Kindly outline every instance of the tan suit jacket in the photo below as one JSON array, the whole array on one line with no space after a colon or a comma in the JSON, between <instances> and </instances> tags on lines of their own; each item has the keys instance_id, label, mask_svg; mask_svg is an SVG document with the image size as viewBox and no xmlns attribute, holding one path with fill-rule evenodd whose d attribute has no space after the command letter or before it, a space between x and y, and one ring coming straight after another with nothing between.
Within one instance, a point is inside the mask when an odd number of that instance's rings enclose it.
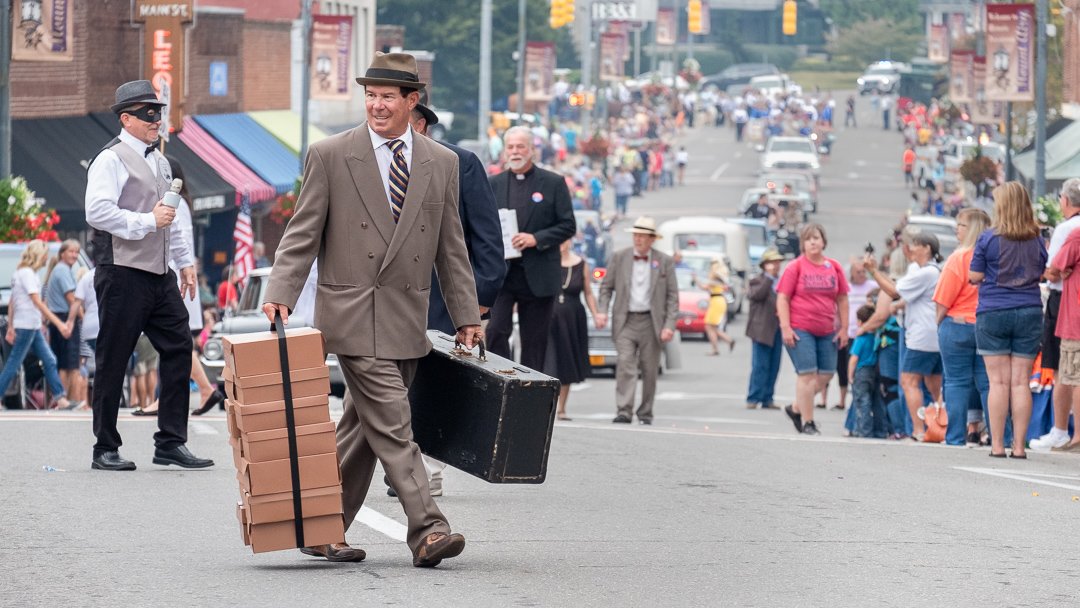
<instances>
[{"instance_id":1,"label":"tan suit jacket","mask_svg":"<svg viewBox=\"0 0 1080 608\"><path fill-rule=\"evenodd\" d=\"M305 163L302 189L295 210L279 246L265 300L294 307L316 256L318 261L318 281L314 325L325 334L328 352L349 356L362 356L398 360L420 358L432 348L426 337L427 314L433 266L436 270L447 308L456 327L480 324L474 281L459 217L458 157L453 152L418 134L414 134L410 177L400 221L394 223L367 126L366 122L355 128L311 145Z\"/></svg>"},{"instance_id":2,"label":"tan suit jacket","mask_svg":"<svg viewBox=\"0 0 1080 608\"><path fill-rule=\"evenodd\" d=\"M650 313L654 330L658 338L663 328L675 329L678 310L678 287L672 257L652 248L650 266ZM601 284L598 308L602 311L607 311L614 291L614 306L611 314L612 332L613 338L617 339L626 321L629 310L634 251L632 246L613 254L608 270Z\"/></svg>"}]
</instances>

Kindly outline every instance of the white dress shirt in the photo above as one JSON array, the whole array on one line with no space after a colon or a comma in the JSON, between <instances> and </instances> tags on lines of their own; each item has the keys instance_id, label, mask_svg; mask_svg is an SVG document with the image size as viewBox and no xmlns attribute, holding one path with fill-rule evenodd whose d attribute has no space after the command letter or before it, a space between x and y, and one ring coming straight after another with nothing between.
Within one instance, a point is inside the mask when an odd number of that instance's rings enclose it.
<instances>
[{"instance_id":1,"label":"white dress shirt","mask_svg":"<svg viewBox=\"0 0 1080 608\"><path fill-rule=\"evenodd\" d=\"M126 240L140 240L148 234L157 230L156 221L153 212L141 213L119 208L118 200L130 174L118 155L109 148L100 153L90 166L87 175L88 183L85 197L86 219L90 226ZM143 156L147 165L156 177L159 172L159 162L168 167L167 160L158 151L144 157L147 145L122 129L118 139ZM193 265L192 252L179 230L172 230L170 234L170 258L180 269Z\"/></svg>"},{"instance_id":2,"label":"white dress shirt","mask_svg":"<svg viewBox=\"0 0 1080 608\"><path fill-rule=\"evenodd\" d=\"M651 307L649 295L651 284L651 252L646 256L647 260L632 260L632 268L630 298L628 308L630 312L649 312ZM638 255L636 251L632 251L632 255Z\"/></svg>"},{"instance_id":3,"label":"white dress shirt","mask_svg":"<svg viewBox=\"0 0 1080 608\"><path fill-rule=\"evenodd\" d=\"M368 127L380 173L380 175L388 204L391 200L389 177L390 168L393 162L394 153L388 145L393 139L387 139L373 131L369 125ZM413 143L413 133L411 124L403 135L394 139L399 139L405 143L402 151L411 175L412 165Z\"/></svg>"}]
</instances>

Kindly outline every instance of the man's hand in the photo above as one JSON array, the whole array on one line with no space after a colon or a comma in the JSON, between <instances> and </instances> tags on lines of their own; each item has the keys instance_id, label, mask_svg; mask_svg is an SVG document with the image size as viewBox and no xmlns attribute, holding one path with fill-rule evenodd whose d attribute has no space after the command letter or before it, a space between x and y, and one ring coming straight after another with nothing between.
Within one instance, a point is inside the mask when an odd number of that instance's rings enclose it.
<instances>
[{"instance_id":1,"label":"man's hand","mask_svg":"<svg viewBox=\"0 0 1080 608\"><path fill-rule=\"evenodd\" d=\"M514 248L520 251L529 248L534 247L538 244L535 238L532 234L526 233L517 233L512 238L512 244Z\"/></svg>"},{"instance_id":2,"label":"man's hand","mask_svg":"<svg viewBox=\"0 0 1080 608\"><path fill-rule=\"evenodd\" d=\"M602 313L594 316L594 322L596 329L603 329L606 327L608 320L608 315Z\"/></svg>"},{"instance_id":3,"label":"man's hand","mask_svg":"<svg viewBox=\"0 0 1080 608\"><path fill-rule=\"evenodd\" d=\"M9 325L7 329L6 336L5 336L8 343L13 345L16 337L15 329L13 325Z\"/></svg>"},{"instance_id":4,"label":"man's hand","mask_svg":"<svg viewBox=\"0 0 1080 608\"><path fill-rule=\"evenodd\" d=\"M484 306L480 305L482 306L479 306L479 310L480 316L484 316L483 315L488 313L490 309L489 307Z\"/></svg>"},{"instance_id":5,"label":"man's hand","mask_svg":"<svg viewBox=\"0 0 1080 608\"><path fill-rule=\"evenodd\" d=\"M472 349L483 337L482 330L480 325L465 325L458 329L456 336L456 340L467 349Z\"/></svg>"},{"instance_id":6,"label":"man's hand","mask_svg":"<svg viewBox=\"0 0 1080 608\"><path fill-rule=\"evenodd\" d=\"M279 312L281 316L283 325L287 326L288 322L289 310L286 305L272 302L267 302L263 304L262 309L270 323L273 324L275 317L275 312Z\"/></svg>"},{"instance_id":7,"label":"man's hand","mask_svg":"<svg viewBox=\"0 0 1080 608\"><path fill-rule=\"evenodd\" d=\"M155 206L152 212L155 218L157 230L170 225L175 219L176 210L166 205L165 206L160 200Z\"/></svg>"},{"instance_id":8,"label":"man's hand","mask_svg":"<svg viewBox=\"0 0 1080 608\"><path fill-rule=\"evenodd\" d=\"M674 336L674 330L667 328L661 329L660 338L663 343L670 342Z\"/></svg>"},{"instance_id":9,"label":"man's hand","mask_svg":"<svg viewBox=\"0 0 1080 608\"><path fill-rule=\"evenodd\" d=\"M182 298L186 297L190 300L194 300L197 295L197 278L193 265L180 270L180 279L181 277L180 292Z\"/></svg>"}]
</instances>

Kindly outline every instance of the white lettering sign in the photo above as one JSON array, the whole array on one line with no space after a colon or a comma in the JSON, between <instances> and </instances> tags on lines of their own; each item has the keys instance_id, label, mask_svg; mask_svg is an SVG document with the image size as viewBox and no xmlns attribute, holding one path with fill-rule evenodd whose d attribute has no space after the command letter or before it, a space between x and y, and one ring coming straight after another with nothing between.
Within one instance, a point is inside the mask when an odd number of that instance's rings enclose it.
<instances>
[{"instance_id":1,"label":"white lettering sign","mask_svg":"<svg viewBox=\"0 0 1080 608\"><path fill-rule=\"evenodd\" d=\"M139 6L139 17L145 18L148 17L182 17L189 18L188 5L180 3L171 3L173 4L149 5L143 5Z\"/></svg>"},{"instance_id":2,"label":"white lettering sign","mask_svg":"<svg viewBox=\"0 0 1080 608\"><path fill-rule=\"evenodd\" d=\"M598 21L611 20L627 20L632 21L638 19L638 7L636 2L632 1L604 1L592 4L593 15L593 19Z\"/></svg>"},{"instance_id":3,"label":"white lettering sign","mask_svg":"<svg viewBox=\"0 0 1080 608\"><path fill-rule=\"evenodd\" d=\"M226 203L225 196L221 195L215 195L217 196L201 197L195 198L193 201L193 211L197 212L204 211L222 209L226 208Z\"/></svg>"}]
</instances>

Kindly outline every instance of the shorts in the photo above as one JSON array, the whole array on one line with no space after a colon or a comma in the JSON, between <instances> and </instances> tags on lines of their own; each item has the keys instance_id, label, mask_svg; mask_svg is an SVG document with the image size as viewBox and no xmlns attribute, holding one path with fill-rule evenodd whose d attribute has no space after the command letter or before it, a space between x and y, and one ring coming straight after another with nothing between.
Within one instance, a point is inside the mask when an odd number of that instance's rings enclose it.
<instances>
[{"instance_id":1,"label":"shorts","mask_svg":"<svg viewBox=\"0 0 1080 608\"><path fill-rule=\"evenodd\" d=\"M919 374L924 376L939 375L943 374L943 363L939 352L933 352L917 350L908 348L905 352L901 373Z\"/></svg>"},{"instance_id":2,"label":"shorts","mask_svg":"<svg viewBox=\"0 0 1080 608\"><path fill-rule=\"evenodd\" d=\"M1060 346L1061 354L1059 367L1055 376L1056 381L1069 386L1080 387L1080 340L1063 339Z\"/></svg>"},{"instance_id":3,"label":"shorts","mask_svg":"<svg viewBox=\"0 0 1080 608\"><path fill-rule=\"evenodd\" d=\"M785 345L786 349L798 375L819 373L824 374L833 374L837 367L838 351L836 343L832 341L836 332L823 336L816 336L804 330L796 329L794 331L798 339L793 347Z\"/></svg>"},{"instance_id":4,"label":"shorts","mask_svg":"<svg viewBox=\"0 0 1080 608\"><path fill-rule=\"evenodd\" d=\"M80 366L80 350L81 344L80 333L81 325L77 320L69 338L64 338L54 324L49 324L49 344L57 360L57 369L63 371L79 370ZM68 315L64 313L55 313L63 319Z\"/></svg>"},{"instance_id":5,"label":"shorts","mask_svg":"<svg viewBox=\"0 0 1080 608\"><path fill-rule=\"evenodd\" d=\"M157 369L159 364L159 355L150 342L144 333L139 339L135 348L136 362L133 369L133 374L137 376L141 376Z\"/></svg>"},{"instance_id":6,"label":"shorts","mask_svg":"<svg viewBox=\"0 0 1080 608\"><path fill-rule=\"evenodd\" d=\"M1009 355L1034 360L1040 351L1042 333L1043 315L1041 307L1031 306L1027 307L987 311L976 313L976 334L977 354L984 356L1000 356Z\"/></svg>"},{"instance_id":7,"label":"shorts","mask_svg":"<svg viewBox=\"0 0 1080 608\"><path fill-rule=\"evenodd\" d=\"M1060 306L1062 292L1050 289L1045 311L1042 340L1042 368L1057 370L1059 363L1060 340L1055 333Z\"/></svg>"}]
</instances>

